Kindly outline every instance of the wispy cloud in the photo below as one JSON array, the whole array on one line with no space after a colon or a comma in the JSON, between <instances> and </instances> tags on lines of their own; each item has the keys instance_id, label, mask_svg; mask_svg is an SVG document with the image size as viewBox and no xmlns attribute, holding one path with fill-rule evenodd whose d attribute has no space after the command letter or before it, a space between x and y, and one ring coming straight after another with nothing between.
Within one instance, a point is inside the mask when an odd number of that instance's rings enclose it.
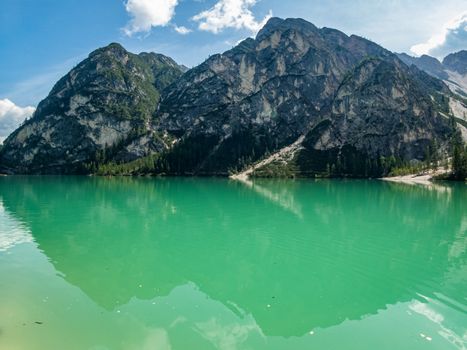
<instances>
[{"instance_id":1,"label":"wispy cloud","mask_svg":"<svg viewBox=\"0 0 467 350\"><path fill-rule=\"evenodd\" d=\"M29 117L34 113L35 109L34 107L20 107L18 106L8 99L0 99L0 143L3 143L3 140L22 123L25 119Z\"/></svg>"},{"instance_id":2,"label":"wispy cloud","mask_svg":"<svg viewBox=\"0 0 467 350\"><path fill-rule=\"evenodd\" d=\"M37 105L39 101L45 98L56 82L79 62L87 56L85 55L81 55L66 60L63 62L50 67L46 70L39 73L24 80L19 81L6 91L0 92L1 98L7 98L21 104L28 104Z\"/></svg>"},{"instance_id":3,"label":"wispy cloud","mask_svg":"<svg viewBox=\"0 0 467 350\"><path fill-rule=\"evenodd\" d=\"M167 26L175 14L175 9L178 3L178 0L128 0L125 4L125 8L132 18L123 30L126 35L131 36L136 33L148 33L152 27L163 26Z\"/></svg>"},{"instance_id":4,"label":"wispy cloud","mask_svg":"<svg viewBox=\"0 0 467 350\"><path fill-rule=\"evenodd\" d=\"M199 30L208 31L214 33L218 33L227 28L246 29L254 33L258 32L272 15L271 11L267 16L260 21L257 21L250 8L256 4L257 0L219 0L213 7L194 16L192 20L199 22Z\"/></svg>"},{"instance_id":5,"label":"wispy cloud","mask_svg":"<svg viewBox=\"0 0 467 350\"><path fill-rule=\"evenodd\" d=\"M417 44L411 47L411 50L414 54L419 55L427 54L434 55L441 58L444 55L453 51L467 48L467 10L455 18L444 24L442 28L435 34L430 37L426 42Z\"/></svg>"},{"instance_id":6,"label":"wispy cloud","mask_svg":"<svg viewBox=\"0 0 467 350\"><path fill-rule=\"evenodd\" d=\"M174 30L178 33L182 35L184 35L188 34L192 32L192 30L184 26L174 26Z\"/></svg>"}]
</instances>

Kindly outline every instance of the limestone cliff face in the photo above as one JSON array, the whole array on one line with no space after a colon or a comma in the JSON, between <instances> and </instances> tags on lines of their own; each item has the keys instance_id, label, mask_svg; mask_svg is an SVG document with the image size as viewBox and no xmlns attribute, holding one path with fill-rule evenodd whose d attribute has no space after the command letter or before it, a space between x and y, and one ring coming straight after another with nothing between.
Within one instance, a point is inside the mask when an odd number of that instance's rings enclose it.
<instances>
[{"instance_id":1,"label":"limestone cliff face","mask_svg":"<svg viewBox=\"0 0 467 350\"><path fill-rule=\"evenodd\" d=\"M165 56L153 54L132 55L116 44L95 52L58 82L48 97L40 104L34 117L7 139L1 158L1 170L16 173L53 173L94 172L90 164L110 162L124 163L153 154L156 159L150 172L179 175L224 175L247 168L256 162L293 144L294 154L288 158L297 174L312 175L323 172L326 167L343 163L372 163L376 158L394 156L407 161L424 159L427 144L436 142L443 151L452 132L448 117L449 107L444 97L450 93L445 84L414 67L407 67L396 55L365 39L326 28L320 29L303 20L272 18L254 39L247 39L231 50L211 57L199 66L187 71ZM349 175L368 176L363 166L354 166ZM350 168L342 168L342 175L348 175Z\"/></svg>"},{"instance_id":2,"label":"limestone cliff face","mask_svg":"<svg viewBox=\"0 0 467 350\"><path fill-rule=\"evenodd\" d=\"M175 146L176 154L170 153L164 159L162 171L171 173L202 174L225 174L243 169L252 163L291 144L302 136L312 133L312 139L318 139L316 144L306 143L313 151L298 158L298 169L304 168L303 173L312 174L321 172L329 162L336 163L342 148L350 148L366 157L394 156L409 160L423 159L427 144L434 141L444 145L450 134L449 121L438 112L448 112L447 103L439 102L439 97L450 92L445 85L414 67L409 68L390 52L371 42L356 36L348 36L336 30L324 28L320 29L305 21L296 19L271 19L255 40L248 39L235 48L223 54L212 57L200 66L191 70L164 92L156 119L157 127L174 135L179 140ZM300 163L310 164L310 156L320 165L311 168ZM181 156L187 159L183 162L178 162ZM319 152L330 152L324 157ZM330 124L324 129L323 122Z\"/></svg>"},{"instance_id":3,"label":"limestone cliff face","mask_svg":"<svg viewBox=\"0 0 467 350\"><path fill-rule=\"evenodd\" d=\"M448 86L452 93L449 96L450 113L454 118L465 142L467 142L467 50L462 50L458 52L450 54L443 59L442 63L435 58L425 55L418 57L412 57L406 54L398 54L399 58L408 65L414 65L431 75L440 79Z\"/></svg>"},{"instance_id":4,"label":"limestone cliff face","mask_svg":"<svg viewBox=\"0 0 467 350\"><path fill-rule=\"evenodd\" d=\"M448 120L439 113L446 106L434 104L433 95L427 94L423 83L413 78L413 72L401 62L390 62L377 58L368 58L359 64L342 83L336 93L329 114L306 135L302 148L291 161L299 174L344 174L348 176L379 176L391 166L386 162L390 159L423 160L428 149L434 144L440 145L437 151L441 154L447 151L446 146L452 133Z\"/></svg>"},{"instance_id":5,"label":"limestone cliff face","mask_svg":"<svg viewBox=\"0 0 467 350\"><path fill-rule=\"evenodd\" d=\"M47 98L40 103L33 117L11 135L6 141L2 151L1 166L4 172L19 173L77 173L88 172L87 165L92 162L98 153L114 149L115 157L123 161L128 161L164 149L164 144L151 132L150 121L159 101L160 91L176 79L182 74L182 68L169 58L161 55L149 54L136 55L129 53L118 44L113 44L95 51L56 84Z\"/></svg>"}]
</instances>

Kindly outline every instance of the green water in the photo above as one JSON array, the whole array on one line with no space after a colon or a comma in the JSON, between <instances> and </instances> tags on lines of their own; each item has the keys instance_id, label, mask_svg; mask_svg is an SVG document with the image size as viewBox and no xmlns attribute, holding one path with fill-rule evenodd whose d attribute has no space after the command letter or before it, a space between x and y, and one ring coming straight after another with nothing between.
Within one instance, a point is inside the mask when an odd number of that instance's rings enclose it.
<instances>
[{"instance_id":1,"label":"green water","mask_svg":"<svg viewBox=\"0 0 467 350\"><path fill-rule=\"evenodd\" d=\"M218 179L152 179L64 177L2 177L0 181L0 350L147 349L337 349L466 349L467 343L467 188L464 184L421 187L370 181L260 181L247 184Z\"/></svg>"}]
</instances>

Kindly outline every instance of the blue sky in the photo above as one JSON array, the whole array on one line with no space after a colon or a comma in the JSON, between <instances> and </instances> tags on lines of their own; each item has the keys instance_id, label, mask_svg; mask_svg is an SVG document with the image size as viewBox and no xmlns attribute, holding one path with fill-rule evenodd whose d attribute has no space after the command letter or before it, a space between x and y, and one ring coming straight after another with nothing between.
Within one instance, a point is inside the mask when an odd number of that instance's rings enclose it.
<instances>
[{"instance_id":1,"label":"blue sky","mask_svg":"<svg viewBox=\"0 0 467 350\"><path fill-rule=\"evenodd\" d=\"M240 40L253 35L270 15L281 17L300 17L310 21L320 27L325 26L339 29L349 34L357 34L370 39L393 51L402 51L421 54L429 53L442 58L446 53L467 48L467 0L365 0L200 0L2 0L0 15L0 137L3 119L10 102L17 108L34 107L45 97L57 80L92 51L111 42L120 42L131 52L153 51L165 54L190 67L200 63L211 54L227 50ZM18 120L22 118L20 110L16 110Z\"/></svg>"}]
</instances>

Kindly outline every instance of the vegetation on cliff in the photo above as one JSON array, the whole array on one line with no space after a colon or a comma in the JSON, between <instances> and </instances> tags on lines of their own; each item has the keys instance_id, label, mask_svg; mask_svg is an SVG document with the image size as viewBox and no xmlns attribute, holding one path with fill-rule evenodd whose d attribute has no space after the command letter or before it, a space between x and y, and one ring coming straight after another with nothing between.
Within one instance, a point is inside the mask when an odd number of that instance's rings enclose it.
<instances>
[{"instance_id":1,"label":"vegetation on cliff","mask_svg":"<svg viewBox=\"0 0 467 350\"><path fill-rule=\"evenodd\" d=\"M305 20L272 18L254 39L250 38L225 53L213 56L197 67L189 70L163 55L151 53L132 54L116 43L95 51L56 84L47 98L40 103L34 116L11 135L0 152L0 171L8 173L51 174L186 175L213 175L226 176L241 172L295 144L294 152L290 156L255 169L252 176L377 177L409 171L435 164L450 157L455 158L455 169L462 169L464 147L459 137L452 141L458 124L463 127L463 118L452 119L450 101L454 96L444 82L415 67L404 64L396 55L372 42L354 35L349 36L337 30L317 27ZM462 177L462 170L456 170L455 178ZM456 56L455 67L463 56Z\"/></svg>"}]
</instances>

